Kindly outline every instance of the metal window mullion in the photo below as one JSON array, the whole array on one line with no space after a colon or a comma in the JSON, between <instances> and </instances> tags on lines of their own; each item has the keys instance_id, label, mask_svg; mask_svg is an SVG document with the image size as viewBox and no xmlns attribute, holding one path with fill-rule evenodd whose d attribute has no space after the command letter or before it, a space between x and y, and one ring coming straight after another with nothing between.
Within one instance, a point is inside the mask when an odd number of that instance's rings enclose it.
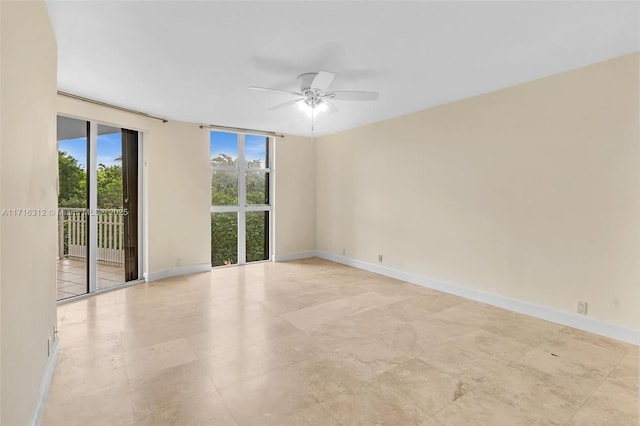
<instances>
[{"instance_id":1,"label":"metal window mullion","mask_svg":"<svg viewBox=\"0 0 640 426\"><path fill-rule=\"evenodd\" d=\"M238 264L242 265L246 264L246 215L245 211L246 207L246 172L245 149L245 134L238 134L238 218Z\"/></svg>"},{"instance_id":2,"label":"metal window mullion","mask_svg":"<svg viewBox=\"0 0 640 426\"><path fill-rule=\"evenodd\" d=\"M212 213L230 213L237 212L241 209L240 208L239 206L211 206L210 211Z\"/></svg>"},{"instance_id":3,"label":"metal window mullion","mask_svg":"<svg viewBox=\"0 0 640 426\"><path fill-rule=\"evenodd\" d=\"M268 164L265 165L268 166L269 180L268 197L269 203L268 207L269 215L269 224L268 228L269 242L269 260L274 261L275 243L274 238L275 218L273 212L273 206L275 198L274 190L275 176L275 138L271 137L267 139Z\"/></svg>"},{"instance_id":4,"label":"metal window mullion","mask_svg":"<svg viewBox=\"0 0 640 426\"><path fill-rule=\"evenodd\" d=\"M143 139L143 133L138 131L138 164L137 168L138 178L138 238L138 279L142 278L145 270L146 272L145 254L146 250L144 242L146 235L143 218L145 211L143 189L144 191L144 173L142 173L143 169L144 155L142 139Z\"/></svg>"},{"instance_id":5,"label":"metal window mullion","mask_svg":"<svg viewBox=\"0 0 640 426\"><path fill-rule=\"evenodd\" d=\"M96 121L90 121L89 148L89 205L89 211L87 217L89 225L89 237L86 243L89 250L89 256L87 257L89 273L89 292L94 293L97 288L97 216L94 214L97 209L97 146L98 128Z\"/></svg>"},{"instance_id":6,"label":"metal window mullion","mask_svg":"<svg viewBox=\"0 0 640 426\"><path fill-rule=\"evenodd\" d=\"M245 211L249 211L253 212L260 211L271 211L271 207L270 205L266 205L262 204L264 205L254 205L246 206Z\"/></svg>"}]
</instances>

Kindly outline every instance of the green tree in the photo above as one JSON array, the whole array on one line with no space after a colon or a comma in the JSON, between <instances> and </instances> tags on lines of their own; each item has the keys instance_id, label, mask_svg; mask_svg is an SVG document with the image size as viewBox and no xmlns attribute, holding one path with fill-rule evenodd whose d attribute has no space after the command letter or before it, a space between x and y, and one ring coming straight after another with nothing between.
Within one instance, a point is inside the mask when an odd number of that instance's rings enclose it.
<instances>
[{"instance_id":1,"label":"green tree","mask_svg":"<svg viewBox=\"0 0 640 426\"><path fill-rule=\"evenodd\" d=\"M123 182L122 167L119 165L115 165L107 166L102 163L98 165L97 176L97 202L98 208L105 209L118 209L123 207Z\"/></svg>"},{"instance_id":2,"label":"green tree","mask_svg":"<svg viewBox=\"0 0 640 426\"><path fill-rule=\"evenodd\" d=\"M268 249L268 241L266 238L268 230L268 212L256 211L258 212L246 212L246 258L247 262L263 260L267 259Z\"/></svg>"},{"instance_id":3,"label":"green tree","mask_svg":"<svg viewBox=\"0 0 640 426\"><path fill-rule=\"evenodd\" d=\"M237 263L237 213L215 213L211 214L211 258L212 266L217 266L228 265Z\"/></svg>"},{"instance_id":4,"label":"green tree","mask_svg":"<svg viewBox=\"0 0 640 426\"><path fill-rule=\"evenodd\" d=\"M59 207L82 208L86 207L86 174L85 170L81 168L76 159L65 151L59 151L59 165Z\"/></svg>"},{"instance_id":5,"label":"green tree","mask_svg":"<svg viewBox=\"0 0 640 426\"><path fill-rule=\"evenodd\" d=\"M236 167L237 160L228 155L221 153L216 157L211 159L210 163L211 169L211 205L238 205L238 175L237 171L231 170L220 170L215 168L224 167Z\"/></svg>"}]
</instances>

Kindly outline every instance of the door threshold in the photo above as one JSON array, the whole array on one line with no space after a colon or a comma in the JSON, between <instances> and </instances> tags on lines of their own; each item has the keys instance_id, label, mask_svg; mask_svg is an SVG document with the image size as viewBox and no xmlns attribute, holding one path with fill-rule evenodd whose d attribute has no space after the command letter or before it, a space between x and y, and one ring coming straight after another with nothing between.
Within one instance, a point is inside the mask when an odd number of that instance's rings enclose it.
<instances>
[{"instance_id":1,"label":"door threshold","mask_svg":"<svg viewBox=\"0 0 640 426\"><path fill-rule=\"evenodd\" d=\"M144 279L139 279L131 281L115 286L109 288L101 289L91 293L87 293L67 298L57 301L57 305L63 305L68 303L86 299L95 296L111 292L112 291L118 290L140 284L145 283Z\"/></svg>"}]
</instances>

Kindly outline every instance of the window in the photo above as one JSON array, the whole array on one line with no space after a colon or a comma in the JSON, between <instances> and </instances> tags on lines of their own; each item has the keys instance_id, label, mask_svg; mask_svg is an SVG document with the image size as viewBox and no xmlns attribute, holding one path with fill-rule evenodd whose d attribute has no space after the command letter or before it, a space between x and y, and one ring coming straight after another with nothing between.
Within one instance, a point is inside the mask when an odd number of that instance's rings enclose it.
<instances>
[{"instance_id":1,"label":"window","mask_svg":"<svg viewBox=\"0 0 640 426\"><path fill-rule=\"evenodd\" d=\"M270 259L271 207L270 197L271 191L271 137L248 134L241 134L212 131L210 135L211 197L211 258L212 266L219 266L239 264Z\"/></svg>"}]
</instances>

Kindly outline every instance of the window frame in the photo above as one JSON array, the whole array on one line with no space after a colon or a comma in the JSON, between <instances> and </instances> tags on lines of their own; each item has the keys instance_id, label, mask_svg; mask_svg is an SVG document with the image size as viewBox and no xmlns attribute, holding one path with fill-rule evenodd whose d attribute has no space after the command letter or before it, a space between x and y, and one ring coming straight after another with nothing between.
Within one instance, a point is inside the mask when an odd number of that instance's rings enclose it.
<instances>
[{"instance_id":1,"label":"window frame","mask_svg":"<svg viewBox=\"0 0 640 426\"><path fill-rule=\"evenodd\" d=\"M212 175L213 171L236 171L238 178L238 205L210 205L210 214L219 213L237 213L238 217L237 242L237 264L212 266L212 268L243 265L248 263L267 262L273 261L274 244L273 237L274 220L273 216L274 172L274 137L257 134L236 132L225 132L236 134L238 146L236 166L210 166L209 187L209 195L211 193ZM269 221L268 226L268 254L267 259L263 260L247 262L246 249L246 212L268 212ZM263 172L268 178L267 194L268 204L247 204L247 189L246 185L248 172ZM266 141L266 167L260 168L249 168L245 157L246 135L264 137ZM224 132L220 130L211 130L211 132ZM210 148L209 158L211 161L212 153ZM210 204L213 201L210 196Z\"/></svg>"}]
</instances>

